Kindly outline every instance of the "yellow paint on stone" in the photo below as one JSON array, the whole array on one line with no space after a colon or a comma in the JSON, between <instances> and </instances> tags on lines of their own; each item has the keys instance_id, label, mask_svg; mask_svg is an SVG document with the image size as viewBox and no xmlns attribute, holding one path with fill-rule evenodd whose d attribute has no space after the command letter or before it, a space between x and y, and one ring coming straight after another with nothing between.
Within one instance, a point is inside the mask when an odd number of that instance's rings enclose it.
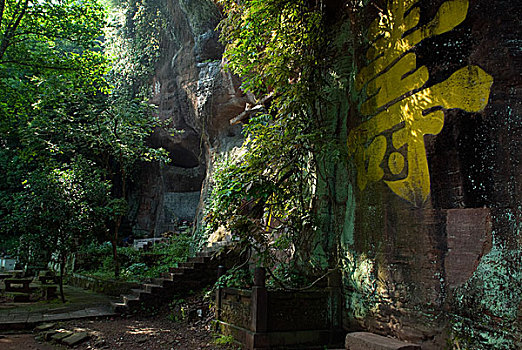
<instances>
[{"instance_id":1,"label":"yellow paint on stone","mask_svg":"<svg viewBox=\"0 0 522 350\"><path fill-rule=\"evenodd\" d=\"M468 66L458 70L445 81L430 87L423 88L429 78L428 69L423 66L417 69L415 53L409 51L424 39L444 33L454 28L466 18L468 6L468 0L458 0L448 1L442 4L433 20L424 26L414 29L419 21L419 9L414 7L418 0L393 0L389 2L387 11L374 21L368 33L373 46L366 52L370 63L362 69L356 78L356 88L361 91L365 86L368 99L361 105L361 113L371 118L350 132L348 139L349 152L354 158L358 173L357 179L358 187L363 191L368 183L380 181L385 175L385 170L382 166L386 164L391 178L397 177L406 170L406 175L401 178L384 180L394 193L416 205L422 205L426 200L430 191L430 181L424 141L424 135L429 134L437 135L444 125L444 109L458 108L470 112L479 112L487 105L493 78L477 66ZM386 135L391 135L391 145L387 140Z\"/></svg>"},{"instance_id":2,"label":"yellow paint on stone","mask_svg":"<svg viewBox=\"0 0 522 350\"><path fill-rule=\"evenodd\" d=\"M392 174L396 175L400 174L403 170L404 168L405 162L404 158L402 154L398 152L394 152L392 153L391 153L388 161L390 170Z\"/></svg>"}]
</instances>

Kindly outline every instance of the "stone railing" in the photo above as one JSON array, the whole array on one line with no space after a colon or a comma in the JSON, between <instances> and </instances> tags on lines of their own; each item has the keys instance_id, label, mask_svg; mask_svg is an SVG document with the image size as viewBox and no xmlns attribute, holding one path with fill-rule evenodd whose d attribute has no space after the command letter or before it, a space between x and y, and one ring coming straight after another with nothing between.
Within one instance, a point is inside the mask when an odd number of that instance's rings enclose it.
<instances>
[{"instance_id":1,"label":"stone railing","mask_svg":"<svg viewBox=\"0 0 522 350\"><path fill-rule=\"evenodd\" d=\"M244 290L232 288L219 288L216 293L216 327L219 332L225 335L231 335L247 349L267 349L282 346L309 346L343 344L344 332L341 326L341 299L339 275L335 272L331 272L327 288L295 292L279 291L268 291L265 285L265 273L263 269L258 268L255 272L254 286L249 290Z\"/></svg>"}]
</instances>

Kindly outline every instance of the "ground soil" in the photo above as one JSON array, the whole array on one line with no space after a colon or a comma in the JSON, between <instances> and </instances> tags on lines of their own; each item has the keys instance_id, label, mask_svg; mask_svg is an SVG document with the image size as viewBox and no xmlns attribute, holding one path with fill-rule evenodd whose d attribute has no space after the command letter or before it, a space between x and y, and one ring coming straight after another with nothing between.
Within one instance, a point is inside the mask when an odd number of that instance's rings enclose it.
<instances>
[{"instance_id":1,"label":"ground soil","mask_svg":"<svg viewBox=\"0 0 522 350\"><path fill-rule=\"evenodd\" d=\"M176 305L166 305L159 310L147 310L139 314L122 317L114 317L106 319L91 320L87 319L58 322L53 329L63 329L80 332L81 331L88 332L90 336L89 340L74 347L74 349L85 350L120 349L131 350L210 349L223 350L238 349L237 345L222 345L218 343L225 339L214 334L212 330L212 312L207 302L196 296ZM13 333L0 336L0 350L57 350L68 349L65 346L45 341L42 333L29 333Z\"/></svg>"},{"instance_id":2,"label":"ground soil","mask_svg":"<svg viewBox=\"0 0 522 350\"><path fill-rule=\"evenodd\" d=\"M231 349L231 347L223 346L216 344L216 337L210 329L210 325L202 322L188 323L183 321L174 322L160 315L154 318L137 318L137 317L95 321L69 321L62 324L63 328L86 331L91 334L90 340L76 347L76 349L88 350L101 349L124 349L132 350L145 349L149 350L172 349Z\"/></svg>"},{"instance_id":3,"label":"ground soil","mask_svg":"<svg viewBox=\"0 0 522 350\"><path fill-rule=\"evenodd\" d=\"M141 319L135 317L126 319L92 320L71 321L60 323L60 327L71 330L85 331L89 332L91 336L89 340L75 347L75 349L89 350L100 349L150 350L177 349L231 349L235 347L216 344L216 337L204 324L191 324L183 322L173 322L166 319ZM12 334L3 336L0 340L0 350L52 350L64 349L68 347L44 341L38 334Z\"/></svg>"}]
</instances>

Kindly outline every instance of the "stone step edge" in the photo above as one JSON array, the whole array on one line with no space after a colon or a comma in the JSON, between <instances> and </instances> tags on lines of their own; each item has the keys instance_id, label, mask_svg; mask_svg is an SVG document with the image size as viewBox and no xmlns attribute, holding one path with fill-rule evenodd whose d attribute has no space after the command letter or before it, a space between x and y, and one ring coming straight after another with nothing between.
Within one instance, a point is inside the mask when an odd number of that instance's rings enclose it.
<instances>
[{"instance_id":1,"label":"stone step edge","mask_svg":"<svg viewBox=\"0 0 522 350\"><path fill-rule=\"evenodd\" d=\"M354 332L346 334L345 343L345 349L348 350L419 350L421 349L420 345L406 342L368 332Z\"/></svg>"}]
</instances>

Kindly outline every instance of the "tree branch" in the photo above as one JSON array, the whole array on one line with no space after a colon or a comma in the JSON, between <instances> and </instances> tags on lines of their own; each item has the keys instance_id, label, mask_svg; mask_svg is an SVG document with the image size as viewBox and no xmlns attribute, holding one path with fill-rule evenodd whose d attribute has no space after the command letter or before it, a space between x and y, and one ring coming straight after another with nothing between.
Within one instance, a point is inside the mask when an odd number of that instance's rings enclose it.
<instances>
[{"instance_id":1,"label":"tree branch","mask_svg":"<svg viewBox=\"0 0 522 350\"><path fill-rule=\"evenodd\" d=\"M1 26L3 18L5 6L5 0L0 0L0 29L1 31Z\"/></svg>"},{"instance_id":2,"label":"tree branch","mask_svg":"<svg viewBox=\"0 0 522 350\"><path fill-rule=\"evenodd\" d=\"M0 60L2 59L8 46L10 41L14 35L16 31L16 30L20 24L22 19L25 15L27 8L28 8L29 0L25 0L24 4L23 4L19 14L13 22L9 24L5 31L4 36L1 43L0 44Z\"/></svg>"}]
</instances>

